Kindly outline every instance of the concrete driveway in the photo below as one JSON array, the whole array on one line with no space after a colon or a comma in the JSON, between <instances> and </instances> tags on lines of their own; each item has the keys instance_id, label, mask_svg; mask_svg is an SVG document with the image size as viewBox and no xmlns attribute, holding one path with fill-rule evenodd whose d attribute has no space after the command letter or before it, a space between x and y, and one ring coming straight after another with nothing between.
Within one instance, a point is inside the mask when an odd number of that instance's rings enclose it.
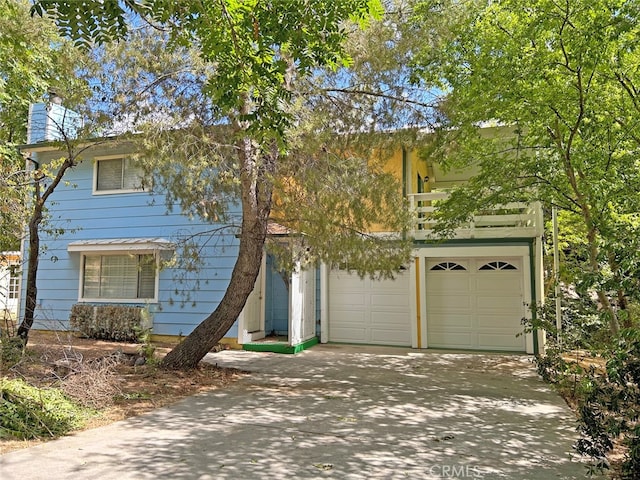
<instances>
[{"instance_id":1,"label":"concrete driveway","mask_svg":"<svg viewBox=\"0 0 640 480\"><path fill-rule=\"evenodd\" d=\"M253 372L226 388L191 397L171 407L0 457L0 479L73 479L285 479L294 478L379 479L584 479L586 468L573 457L571 445L576 439L574 418L562 399L537 377L529 356L435 352L398 348L319 345L296 356L227 350L206 357L221 366L234 366Z\"/></svg>"}]
</instances>

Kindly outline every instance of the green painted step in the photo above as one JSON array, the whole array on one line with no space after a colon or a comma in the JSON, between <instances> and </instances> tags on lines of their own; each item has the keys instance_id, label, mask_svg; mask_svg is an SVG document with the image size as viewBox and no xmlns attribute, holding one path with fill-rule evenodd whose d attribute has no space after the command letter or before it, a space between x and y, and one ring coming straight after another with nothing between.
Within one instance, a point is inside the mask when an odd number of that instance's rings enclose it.
<instances>
[{"instance_id":1,"label":"green painted step","mask_svg":"<svg viewBox=\"0 0 640 480\"><path fill-rule=\"evenodd\" d=\"M242 345L242 349L249 351L266 352L270 352L286 354L295 354L300 352L317 344L319 341L317 337L313 337L297 345L289 345L285 343L277 342L271 342L259 343L261 342L246 343Z\"/></svg>"}]
</instances>

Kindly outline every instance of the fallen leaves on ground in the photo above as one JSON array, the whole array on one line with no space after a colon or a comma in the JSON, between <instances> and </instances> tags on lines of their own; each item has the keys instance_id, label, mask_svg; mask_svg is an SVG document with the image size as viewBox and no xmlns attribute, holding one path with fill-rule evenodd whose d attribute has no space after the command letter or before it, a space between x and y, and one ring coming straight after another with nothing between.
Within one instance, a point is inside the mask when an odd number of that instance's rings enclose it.
<instances>
[{"instance_id":1,"label":"fallen leaves on ground","mask_svg":"<svg viewBox=\"0 0 640 480\"><path fill-rule=\"evenodd\" d=\"M184 398L201 392L224 387L244 373L236 369L222 368L201 362L197 369L186 371L162 370L154 363L135 366L116 362L110 370L109 381L115 388L113 397L106 405L99 407L99 414L90 421L84 428L93 428L106 425L123 419L143 414L157 408L174 403ZM25 354L19 364L0 373L6 378L21 378L35 386L45 387L61 386L64 378L75 374L67 371L61 372L57 367L61 361L67 366L71 361L84 365L101 358L112 356L116 352L136 355L141 345L79 338L69 333L56 333L32 332ZM0 439L0 454L34 445L42 441L21 441ZM156 349L156 359L162 358L172 347L167 345L158 345Z\"/></svg>"}]
</instances>

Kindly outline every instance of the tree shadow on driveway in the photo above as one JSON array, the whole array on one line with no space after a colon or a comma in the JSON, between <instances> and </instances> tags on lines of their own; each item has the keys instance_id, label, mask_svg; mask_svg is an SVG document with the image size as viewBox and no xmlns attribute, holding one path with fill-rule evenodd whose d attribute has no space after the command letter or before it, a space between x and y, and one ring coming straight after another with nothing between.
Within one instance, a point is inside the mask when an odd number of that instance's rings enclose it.
<instances>
[{"instance_id":1,"label":"tree shadow on driveway","mask_svg":"<svg viewBox=\"0 0 640 480\"><path fill-rule=\"evenodd\" d=\"M24 478L176 479L317 478L363 479L367 478L572 479L585 478L585 466L572 456L572 443L576 440L575 419L563 400L538 378L529 357L515 355L427 352L398 348L322 345L294 356L240 351L225 351L209 355L206 361L253 372L225 388L201 394L146 415L0 457L3 479Z\"/></svg>"}]
</instances>

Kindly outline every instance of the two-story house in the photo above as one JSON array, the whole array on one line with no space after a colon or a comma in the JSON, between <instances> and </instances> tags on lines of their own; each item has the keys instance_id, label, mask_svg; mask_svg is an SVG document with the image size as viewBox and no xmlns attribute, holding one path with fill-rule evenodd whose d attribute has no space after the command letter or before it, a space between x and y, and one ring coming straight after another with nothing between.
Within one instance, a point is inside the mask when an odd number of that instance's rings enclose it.
<instances>
[{"instance_id":1,"label":"two-story house","mask_svg":"<svg viewBox=\"0 0 640 480\"><path fill-rule=\"evenodd\" d=\"M321 264L317 270L301 270L284 278L268 255L263 260L261 274L241 316L223 341L248 348L293 352L315 341L407 346L417 348L443 348L535 352L543 335L523 334L523 320L532 314L528 306L537 303L542 288L541 211L534 205L514 204L474 217L471 223L457 230L454 239L432 242L430 216L450 187L469 178L470 172L443 172L437 165L418 158L416 152L402 149L389 160L388 166L402 181L403 193L416 213L416 223L411 233L415 246L413 258L393 280L372 280ZM137 306L144 310L154 337L164 339L185 336L216 307L227 287L237 252L238 240L231 232L209 239L210 226L177 211L167 212L163 198L145 189L132 157L132 144L114 139L96 143L83 153L84 160L65 176L66 183L56 190L48 215L59 234L45 237L38 281L38 305L34 329L66 329L74 306ZM157 268L172 256L184 237L199 239L202 263L198 271L181 270L178 265ZM40 165L53 161L63 154L48 141L54 139L45 131L33 137L22 151ZM287 336L284 344L263 345L255 342L272 334ZM286 235L286 231L274 225L271 235Z\"/></svg>"}]
</instances>

